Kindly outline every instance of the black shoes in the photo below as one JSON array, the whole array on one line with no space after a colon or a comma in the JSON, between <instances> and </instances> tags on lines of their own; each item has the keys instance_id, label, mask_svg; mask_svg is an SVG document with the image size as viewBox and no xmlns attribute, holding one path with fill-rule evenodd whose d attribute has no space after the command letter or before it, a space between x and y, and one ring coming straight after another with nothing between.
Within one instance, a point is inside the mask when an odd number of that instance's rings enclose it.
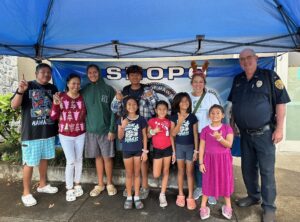
<instances>
[{"instance_id":1,"label":"black shoes","mask_svg":"<svg viewBox=\"0 0 300 222\"><path fill-rule=\"evenodd\" d=\"M252 205L260 204L261 202L261 200L255 200L248 196L246 197L241 199L236 202L236 204L240 207L248 207Z\"/></svg>"},{"instance_id":2,"label":"black shoes","mask_svg":"<svg viewBox=\"0 0 300 222\"><path fill-rule=\"evenodd\" d=\"M262 222L275 222L275 212L273 211L264 211L262 218Z\"/></svg>"}]
</instances>

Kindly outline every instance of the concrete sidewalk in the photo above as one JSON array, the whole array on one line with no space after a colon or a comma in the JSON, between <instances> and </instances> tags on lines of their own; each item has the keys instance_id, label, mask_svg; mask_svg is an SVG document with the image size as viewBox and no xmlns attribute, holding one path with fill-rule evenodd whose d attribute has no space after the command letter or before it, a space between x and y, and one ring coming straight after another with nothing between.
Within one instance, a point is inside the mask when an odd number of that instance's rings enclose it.
<instances>
[{"instance_id":1,"label":"concrete sidewalk","mask_svg":"<svg viewBox=\"0 0 300 222\"><path fill-rule=\"evenodd\" d=\"M95 198L89 197L88 193L94 185L90 184L83 184L84 195L74 202L68 204L65 200L65 190L63 181L53 183L59 187L59 192L54 195L41 194L36 193L34 188L33 194L38 201L37 205L26 209L21 203L20 197L22 193L22 182L3 179L0 182L0 221L63 221L165 221L200 221L198 210L190 211L185 208L180 208L175 205L175 201L177 193L176 189L169 189L167 195L169 206L164 209L160 208L158 202L159 189L155 188L151 189L149 197L144 203L145 207L143 210L131 210L127 211L123 210L123 203L125 199L122 195L123 186L118 187L118 194L110 198L106 192ZM276 202L278 208L277 213L277 222L293 222L300 221L300 153L277 153L276 173L277 187L278 194ZM255 222L260 221L261 209L259 205L254 206L247 208L240 208L233 204L234 213L232 221ZM234 159L235 185L235 192L232 198L233 201L245 195L245 190L241 175L240 166L240 158ZM221 214L220 210L223 200L221 198L216 206L211 206L211 218L205 221L227 221Z\"/></svg>"}]
</instances>

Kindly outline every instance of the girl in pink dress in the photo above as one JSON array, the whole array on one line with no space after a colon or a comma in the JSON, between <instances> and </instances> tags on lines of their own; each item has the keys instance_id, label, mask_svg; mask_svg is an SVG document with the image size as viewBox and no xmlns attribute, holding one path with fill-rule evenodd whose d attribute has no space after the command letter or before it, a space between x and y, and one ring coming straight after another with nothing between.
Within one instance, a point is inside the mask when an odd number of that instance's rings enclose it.
<instances>
[{"instance_id":1,"label":"girl in pink dress","mask_svg":"<svg viewBox=\"0 0 300 222\"><path fill-rule=\"evenodd\" d=\"M200 140L200 149L199 158L200 170L203 174L203 193L200 211L201 220L206 219L210 216L210 210L207 205L208 196L214 196L217 200L219 196L223 196L225 200L225 205L222 206L222 213L225 218L231 219L232 215L232 211L230 197L232 194L234 189L233 178L233 172L231 150L230 151L233 141L233 130L228 124L222 124L222 120L224 117L224 110L222 106L214 104L209 110L209 117L211 121L211 124L207 126L202 130Z\"/></svg>"}]
</instances>

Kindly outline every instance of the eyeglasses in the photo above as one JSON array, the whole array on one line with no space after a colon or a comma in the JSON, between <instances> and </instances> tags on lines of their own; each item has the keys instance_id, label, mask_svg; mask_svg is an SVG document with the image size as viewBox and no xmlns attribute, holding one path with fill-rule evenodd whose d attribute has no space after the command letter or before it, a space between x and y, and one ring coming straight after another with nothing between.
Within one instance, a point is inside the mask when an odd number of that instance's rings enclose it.
<instances>
[{"instance_id":1,"label":"eyeglasses","mask_svg":"<svg viewBox=\"0 0 300 222\"><path fill-rule=\"evenodd\" d=\"M240 62L242 62L249 61L255 57L257 56L251 55L250 55L246 57L241 57L239 58Z\"/></svg>"}]
</instances>

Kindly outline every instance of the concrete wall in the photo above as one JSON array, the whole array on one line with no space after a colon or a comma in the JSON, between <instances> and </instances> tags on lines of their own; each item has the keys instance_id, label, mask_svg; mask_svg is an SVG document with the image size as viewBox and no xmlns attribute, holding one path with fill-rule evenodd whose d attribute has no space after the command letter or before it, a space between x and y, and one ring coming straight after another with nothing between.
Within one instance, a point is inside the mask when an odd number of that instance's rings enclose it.
<instances>
[{"instance_id":1,"label":"concrete wall","mask_svg":"<svg viewBox=\"0 0 300 222\"><path fill-rule=\"evenodd\" d=\"M5 94L11 92L12 92L17 88L18 82L18 74L17 57L11 56L0 56L0 94Z\"/></svg>"}]
</instances>

